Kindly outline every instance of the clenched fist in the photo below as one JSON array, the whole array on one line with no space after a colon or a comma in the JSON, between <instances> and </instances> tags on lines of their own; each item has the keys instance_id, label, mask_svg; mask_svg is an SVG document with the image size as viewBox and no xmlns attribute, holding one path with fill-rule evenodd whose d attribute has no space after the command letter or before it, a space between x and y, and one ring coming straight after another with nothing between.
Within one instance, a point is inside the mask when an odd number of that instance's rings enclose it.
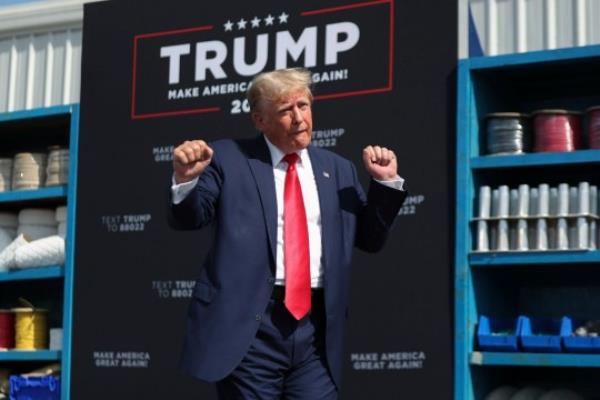
<instances>
[{"instance_id":1,"label":"clenched fist","mask_svg":"<svg viewBox=\"0 0 600 400\"><path fill-rule=\"evenodd\" d=\"M210 164L213 154L213 150L209 147L207 143L201 140L194 140L190 141L186 141L174 149L173 154L173 165L175 182L179 184L190 181L201 175L206 168Z\"/></svg>"},{"instance_id":2,"label":"clenched fist","mask_svg":"<svg viewBox=\"0 0 600 400\"><path fill-rule=\"evenodd\" d=\"M387 181L397 179L397 162L396 157L393 151L384 147L370 145L363 149L363 163L368 173L375 179L381 181Z\"/></svg>"}]
</instances>

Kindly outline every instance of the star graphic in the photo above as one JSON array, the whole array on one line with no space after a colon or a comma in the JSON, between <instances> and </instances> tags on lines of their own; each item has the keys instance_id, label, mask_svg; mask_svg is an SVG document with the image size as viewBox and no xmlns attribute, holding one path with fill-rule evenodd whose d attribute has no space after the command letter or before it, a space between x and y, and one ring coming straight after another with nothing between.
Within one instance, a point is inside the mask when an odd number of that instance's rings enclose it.
<instances>
[{"instance_id":1,"label":"star graphic","mask_svg":"<svg viewBox=\"0 0 600 400\"><path fill-rule=\"evenodd\" d=\"M284 12L282 12L282 14L278 16L280 24L287 23L289 15Z\"/></svg>"},{"instance_id":2,"label":"star graphic","mask_svg":"<svg viewBox=\"0 0 600 400\"><path fill-rule=\"evenodd\" d=\"M227 31L231 31L233 26L233 24L229 19L224 25L224 30Z\"/></svg>"},{"instance_id":3,"label":"star graphic","mask_svg":"<svg viewBox=\"0 0 600 400\"><path fill-rule=\"evenodd\" d=\"M255 16L250 22L251 22L251 26L254 28L257 27L255 28L259 27L260 23L260 19Z\"/></svg>"},{"instance_id":4,"label":"star graphic","mask_svg":"<svg viewBox=\"0 0 600 400\"><path fill-rule=\"evenodd\" d=\"M237 22L238 30L241 30L246 28L247 21L242 18Z\"/></svg>"},{"instance_id":5,"label":"star graphic","mask_svg":"<svg viewBox=\"0 0 600 400\"><path fill-rule=\"evenodd\" d=\"M268 25L273 25L274 18L270 13L265 19L264 17L265 25L270 26Z\"/></svg>"}]
</instances>

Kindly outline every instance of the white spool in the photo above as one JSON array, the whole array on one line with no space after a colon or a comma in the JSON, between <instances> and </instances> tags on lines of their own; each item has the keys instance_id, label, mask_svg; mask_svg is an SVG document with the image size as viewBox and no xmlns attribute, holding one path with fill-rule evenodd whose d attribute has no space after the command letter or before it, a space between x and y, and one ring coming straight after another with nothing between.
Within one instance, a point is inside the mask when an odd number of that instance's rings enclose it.
<instances>
[{"instance_id":1,"label":"white spool","mask_svg":"<svg viewBox=\"0 0 600 400\"><path fill-rule=\"evenodd\" d=\"M565 183L563 183L558 186L558 201L557 216L567 216L569 213L569 198L570 194L569 185Z\"/></svg>"},{"instance_id":2,"label":"white spool","mask_svg":"<svg viewBox=\"0 0 600 400\"><path fill-rule=\"evenodd\" d=\"M537 216L539 213L539 193L538 188L530 188L529 195L529 216Z\"/></svg>"},{"instance_id":3,"label":"white spool","mask_svg":"<svg viewBox=\"0 0 600 400\"><path fill-rule=\"evenodd\" d=\"M498 217L503 218L507 218L509 215L509 208L510 202L509 197L510 195L508 186L503 185L499 187L499 196Z\"/></svg>"},{"instance_id":4,"label":"white spool","mask_svg":"<svg viewBox=\"0 0 600 400\"><path fill-rule=\"evenodd\" d=\"M58 206L55 211L55 221L59 223L68 221L67 220L67 206Z\"/></svg>"},{"instance_id":5,"label":"white spool","mask_svg":"<svg viewBox=\"0 0 600 400\"><path fill-rule=\"evenodd\" d=\"M536 214L544 217L549 215L550 205L550 189L548 184L541 184L538 186L539 196L539 201L537 209L538 213Z\"/></svg>"},{"instance_id":6,"label":"white spool","mask_svg":"<svg viewBox=\"0 0 600 400\"><path fill-rule=\"evenodd\" d=\"M66 238L67 230L67 224L62 222L58 224L58 235L62 237L63 239Z\"/></svg>"},{"instance_id":7,"label":"white spool","mask_svg":"<svg viewBox=\"0 0 600 400\"><path fill-rule=\"evenodd\" d=\"M548 231L547 220L542 218L537 220L536 223L537 227L535 247L536 250L541 250L543 251L548 250L549 246Z\"/></svg>"},{"instance_id":8,"label":"white spool","mask_svg":"<svg viewBox=\"0 0 600 400\"><path fill-rule=\"evenodd\" d=\"M491 190L490 186L481 186L479 192L479 218L490 218L491 202Z\"/></svg>"},{"instance_id":9,"label":"white spool","mask_svg":"<svg viewBox=\"0 0 600 400\"><path fill-rule=\"evenodd\" d=\"M569 250L569 230L567 220L564 218L559 218L557 221L557 241L556 245L557 249L562 250Z\"/></svg>"},{"instance_id":10,"label":"white spool","mask_svg":"<svg viewBox=\"0 0 600 400\"><path fill-rule=\"evenodd\" d=\"M518 216L519 214L519 191L516 189L510 189L509 194L509 212L510 216Z\"/></svg>"},{"instance_id":11,"label":"white spool","mask_svg":"<svg viewBox=\"0 0 600 400\"><path fill-rule=\"evenodd\" d=\"M491 216L494 217L498 217L499 213L499 201L500 203L499 196L499 190L495 188L492 192L491 211Z\"/></svg>"},{"instance_id":12,"label":"white spool","mask_svg":"<svg viewBox=\"0 0 600 400\"><path fill-rule=\"evenodd\" d=\"M578 188L578 214L590 214L590 186L588 182L580 182Z\"/></svg>"},{"instance_id":13,"label":"white spool","mask_svg":"<svg viewBox=\"0 0 600 400\"><path fill-rule=\"evenodd\" d=\"M509 251L509 225L507 220L498 220L498 232L497 251Z\"/></svg>"},{"instance_id":14,"label":"white spool","mask_svg":"<svg viewBox=\"0 0 600 400\"><path fill-rule=\"evenodd\" d=\"M479 220L477 227L477 251L489 251L489 243L488 226L487 221Z\"/></svg>"},{"instance_id":15,"label":"white spool","mask_svg":"<svg viewBox=\"0 0 600 400\"><path fill-rule=\"evenodd\" d=\"M54 209L34 208L27 208L21 210L18 215L19 224L36 225L50 225L48 226L56 225L56 217Z\"/></svg>"},{"instance_id":16,"label":"white spool","mask_svg":"<svg viewBox=\"0 0 600 400\"><path fill-rule=\"evenodd\" d=\"M589 226L588 222L587 217L578 217L577 219L576 232L577 230L576 249L588 249L590 245L589 238Z\"/></svg>"},{"instance_id":17,"label":"white spool","mask_svg":"<svg viewBox=\"0 0 600 400\"><path fill-rule=\"evenodd\" d=\"M597 243L597 222L593 219L589 224L589 243L588 245L590 250L595 250L598 248Z\"/></svg>"},{"instance_id":18,"label":"white spool","mask_svg":"<svg viewBox=\"0 0 600 400\"><path fill-rule=\"evenodd\" d=\"M63 329L61 328L51 328L49 331L49 350L54 351L58 351L62 350L63 338Z\"/></svg>"},{"instance_id":19,"label":"white spool","mask_svg":"<svg viewBox=\"0 0 600 400\"><path fill-rule=\"evenodd\" d=\"M18 225L18 218L17 214L13 213L5 212L0 212L0 227L11 228L17 229Z\"/></svg>"},{"instance_id":20,"label":"white spool","mask_svg":"<svg viewBox=\"0 0 600 400\"><path fill-rule=\"evenodd\" d=\"M12 243L16 235L16 231L5 228L0 228L0 251L1 251Z\"/></svg>"},{"instance_id":21,"label":"white spool","mask_svg":"<svg viewBox=\"0 0 600 400\"><path fill-rule=\"evenodd\" d=\"M520 251L525 251L529 250L528 231L528 224L527 220L521 219L517 221L517 238L516 249Z\"/></svg>"},{"instance_id":22,"label":"white spool","mask_svg":"<svg viewBox=\"0 0 600 400\"><path fill-rule=\"evenodd\" d=\"M517 215L521 217L527 217L529 214L530 190L529 185L525 184L520 184L518 190L518 210Z\"/></svg>"}]
</instances>

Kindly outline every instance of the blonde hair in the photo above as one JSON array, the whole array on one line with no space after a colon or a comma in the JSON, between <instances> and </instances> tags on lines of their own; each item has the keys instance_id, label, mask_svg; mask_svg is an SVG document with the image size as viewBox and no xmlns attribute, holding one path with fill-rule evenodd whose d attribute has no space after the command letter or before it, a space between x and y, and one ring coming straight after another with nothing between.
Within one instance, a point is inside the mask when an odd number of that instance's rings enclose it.
<instances>
[{"instance_id":1,"label":"blonde hair","mask_svg":"<svg viewBox=\"0 0 600 400\"><path fill-rule=\"evenodd\" d=\"M312 103L313 98L311 90L312 80L310 72L302 68L289 68L276 70L259 74L252 81L247 93L247 97L250 107L251 112L256 111L262 107L265 102L274 102L289 94L304 90Z\"/></svg>"}]
</instances>

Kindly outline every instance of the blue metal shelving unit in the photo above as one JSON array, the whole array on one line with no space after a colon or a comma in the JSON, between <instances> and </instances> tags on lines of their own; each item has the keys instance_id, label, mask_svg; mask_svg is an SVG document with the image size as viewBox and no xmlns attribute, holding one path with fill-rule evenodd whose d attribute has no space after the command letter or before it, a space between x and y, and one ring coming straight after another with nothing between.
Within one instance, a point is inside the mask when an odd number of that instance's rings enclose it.
<instances>
[{"instance_id":1,"label":"blue metal shelving unit","mask_svg":"<svg viewBox=\"0 0 600 400\"><path fill-rule=\"evenodd\" d=\"M63 323L63 346L62 351L39 350L35 351L8 351L0 352L0 362L12 362L19 361L23 362L56 361L61 362L61 400L68 400L70 396L71 338L73 316L72 312L74 260L74 252L76 192L79 116L79 104L74 104L0 114L0 127L4 124L18 125L36 122L36 126L43 126L43 118L63 118L68 119L68 139L70 152L69 181L67 185L54 187L0 193L0 209L3 205L20 204L34 204L38 202L55 201L63 199L67 202L67 236L64 266L51 266L33 269L4 272L0 273L0 283L5 284L15 281L21 281L47 279L63 279L62 319ZM2 137L0 129L0 142Z\"/></svg>"},{"instance_id":2,"label":"blue metal shelving unit","mask_svg":"<svg viewBox=\"0 0 600 400\"><path fill-rule=\"evenodd\" d=\"M490 179L497 181L510 177L512 182L539 176L540 182L545 182L544 171L576 171L581 175L589 174L589 180L600 185L600 176L588 171L596 171L600 161L600 150L581 150L569 153L534 153L504 156L485 156L483 149L483 118L487 113L505 111L529 112L544 108L567 108L581 110L594 105L600 105L600 77L597 73L600 68L600 46L584 47L490 57L480 57L461 60L458 66L456 200L455 305L455 400L483 399L502 372L513 367L565 367L600 368L600 355L576 354L546 354L482 352L478 350L475 339L476 326L481 307L509 307L502 297L492 298L503 292L502 286L489 291L491 285L501 285L496 278L505 272L503 268L510 266L511 277L519 275L521 266L529 271L529 277L560 265L580 264L600 271L600 251L499 252L479 253L472 252L473 237L471 229L477 187ZM569 268L562 268L555 274L565 274L565 280L569 279ZM521 282L510 282L517 287Z\"/></svg>"},{"instance_id":3,"label":"blue metal shelving unit","mask_svg":"<svg viewBox=\"0 0 600 400\"><path fill-rule=\"evenodd\" d=\"M67 198L67 185L50 187L33 190L26 190L0 193L0 203L15 202L31 201L48 199Z\"/></svg>"},{"instance_id":4,"label":"blue metal shelving unit","mask_svg":"<svg viewBox=\"0 0 600 400\"><path fill-rule=\"evenodd\" d=\"M64 266L48 266L44 267L32 269L14 270L6 272L0 272L0 282L18 281L25 280L48 279L56 279L64 277Z\"/></svg>"},{"instance_id":5,"label":"blue metal shelving unit","mask_svg":"<svg viewBox=\"0 0 600 400\"><path fill-rule=\"evenodd\" d=\"M473 351L470 356L470 364L477 366L532 366L555 367L600 367L600 355L592 354L575 354L553 353L511 353L485 352Z\"/></svg>"},{"instance_id":6,"label":"blue metal shelving unit","mask_svg":"<svg viewBox=\"0 0 600 400\"><path fill-rule=\"evenodd\" d=\"M10 351L0 352L0 361L61 361L61 351L55 351L37 350L35 351Z\"/></svg>"}]
</instances>

